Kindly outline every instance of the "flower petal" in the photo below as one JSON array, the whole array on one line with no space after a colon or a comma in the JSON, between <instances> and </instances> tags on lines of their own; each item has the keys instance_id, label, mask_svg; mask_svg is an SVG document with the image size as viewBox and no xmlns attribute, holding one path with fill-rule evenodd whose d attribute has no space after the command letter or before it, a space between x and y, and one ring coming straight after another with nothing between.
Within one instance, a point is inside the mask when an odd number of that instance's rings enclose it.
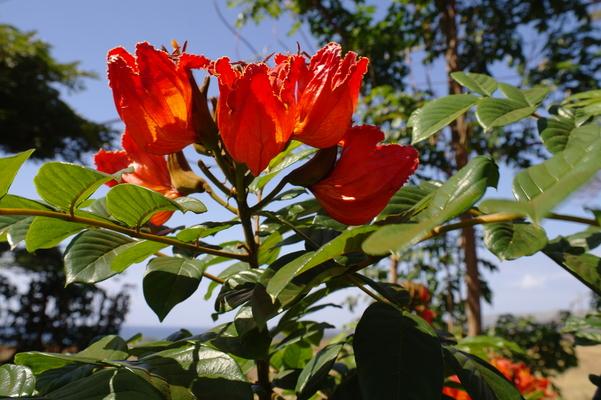
<instances>
[{"instance_id":1,"label":"flower petal","mask_svg":"<svg viewBox=\"0 0 601 400\"><path fill-rule=\"evenodd\" d=\"M412 146L388 145L377 145L384 137L383 133L375 126L358 126L350 129L345 136L343 150L339 160L330 175L310 188L324 209L333 218L348 225L355 225L367 223L382 211L394 193L402 186L417 167L419 161L417 152Z\"/></svg>"}]
</instances>

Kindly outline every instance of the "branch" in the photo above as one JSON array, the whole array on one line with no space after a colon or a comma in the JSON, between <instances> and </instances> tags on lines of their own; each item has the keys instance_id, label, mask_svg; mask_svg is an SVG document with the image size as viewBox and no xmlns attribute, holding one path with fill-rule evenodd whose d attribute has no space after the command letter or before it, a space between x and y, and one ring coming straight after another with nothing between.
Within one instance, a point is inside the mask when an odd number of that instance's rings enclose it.
<instances>
[{"instance_id":1,"label":"branch","mask_svg":"<svg viewBox=\"0 0 601 400\"><path fill-rule=\"evenodd\" d=\"M100 220L84 217L48 210L29 209L9 208L0 208L0 215L10 215L41 216L59 219L71 222L81 223L90 226L98 227L126 234L132 237L148 240L188 249L197 252L234 259L242 261L248 261L248 255L232 253L217 249L185 242L169 237L156 235L136 230Z\"/></svg>"}]
</instances>

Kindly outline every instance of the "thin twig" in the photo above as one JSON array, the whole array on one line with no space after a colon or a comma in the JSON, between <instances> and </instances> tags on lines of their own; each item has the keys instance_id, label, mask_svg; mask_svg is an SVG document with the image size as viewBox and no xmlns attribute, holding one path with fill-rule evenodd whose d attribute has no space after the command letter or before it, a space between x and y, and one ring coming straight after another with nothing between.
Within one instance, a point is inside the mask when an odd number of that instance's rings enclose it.
<instances>
[{"instance_id":1,"label":"thin twig","mask_svg":"<svg viewBox=\"0 0 601 400\"><path fill-rule=\"evenodd\" d=\"M232 195L232 190L230 189L223 183L211 172L209 167L201 160L198 160L198 165L204 175L228 197Z\"/></svg>"}]
</instances>

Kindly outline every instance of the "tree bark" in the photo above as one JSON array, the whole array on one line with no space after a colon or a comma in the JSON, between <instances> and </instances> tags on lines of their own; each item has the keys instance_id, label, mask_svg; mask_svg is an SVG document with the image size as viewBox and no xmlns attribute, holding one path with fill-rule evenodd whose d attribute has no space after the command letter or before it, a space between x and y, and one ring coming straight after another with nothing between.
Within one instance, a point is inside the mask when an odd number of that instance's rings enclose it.
<instances>
[{"instance_id":1,"label":"tree bark","mask_svg":"<svg viewBox=\"0 0 601 400\"><path fill-rule=\"evenodd\" d=\"M462 230L461 245L464 256L466 274L465 279L467 290L467 304L468 336L480 335L482 328L481 307L480 303L481 289L478 269L477 248L474 227L467 227ZM449 94L459 94L463 92L461 86L451 78L451 73L461 70L459 65L457 45L458 46L456 0L437 0L437 6L441 14L441 25L446 41L445 59L448 78ZM465 119L462 115L450 125L452 146L454 152L456 168L458 170L465 166L469 160L469 133ZM471 217L464 215L463 220Z\"/></svg>"}]
</instances>

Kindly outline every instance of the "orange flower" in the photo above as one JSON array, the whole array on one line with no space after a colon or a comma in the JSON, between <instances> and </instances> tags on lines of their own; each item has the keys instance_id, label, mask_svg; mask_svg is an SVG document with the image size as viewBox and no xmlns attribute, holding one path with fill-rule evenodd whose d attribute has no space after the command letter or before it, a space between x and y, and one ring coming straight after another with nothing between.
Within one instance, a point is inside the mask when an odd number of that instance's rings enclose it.
<instances>
[{"instance_id":1,"label":"orange flower","mask_svg":"<svg viewBox=\"0 0 601 400\"><path fill-rule=\"evenodd\" d=\"M343 58L341 46L336 43L329 43L321 49L312 57L308 66L304 63L300 66L298 62L299 56L284 57L280 55L276 58L276 63L280 64L286 62L292 65L290 69L291 79L296 82L297 93L296 122L294 130L294 138L313 147L324 148L335 146L340 141L351 126L352 116L357 104L361 83L368 66L368 59L364 57L358 57L356 53L348 52Z\"/></svg>"},{"instance_id":2,"label":"orange flower","mask_svg":"<svg viewBox=\"0 0 601 400\"><path fill-rule=\"evenodd\" d=\"M509 380L514 384L521 394L528 394L536 392L540 392L544 399L556 399L557 395L552 389L551 384L547 378L535 376L527 366L523 362L515 363L505 358L494 358L489 362L497 369Z\"/></svg>"},{"instance_id":3,"label":"orange flower","mask_svg":"<svg viewBox=\"0 0 601 400\"><path fill-rule=\"evenodd\" d=\"M384 135L377 127L364 125L350 128L345 136L340 158L328 176L310 188L321 205L332 218L349 225L355 225L367 223L382 211L394 193L402 186L417 167L419 161L417 152L413 147L393 144L385 145L377 145L380 141L384 139Z\"/></svg>"},{"instance_id":4,"label":"orange flower","mask_svg":"<svg viewBox=\"0 0 601 400\"><path fill-rule=\"evenodd\" d=\"M471 398L466 391L453 387L447 386L443 386L443 394L453 399L458 400L471 400ZM457 375L452 375L454 376L449 377L449 381L459 384L460 381Z\"/></svg>"},{"instance_id":5,"label":"orange flower","mask_svg":"<svg viewBox=\"0 0 601 400\"><path fill-rule=\"evenodd\" d=\"M102 149L95 154L94 160L98 170L109 174L113 174L119 171L129 167L133 168L133 172L124 173L121 178L123 182L139 185L158 192L169 198L173 199L182 196L179 192L172 187L171 181L165 158L161 156L150 154L142 150L126 131L122 137L122 144L123 150L113 151L106 151ZM153 224L159 226L164 224L171 216L174 213L170 211L162 211L154 214L150 221ZM113 186L119 183L113 180L107 183L108 186Z\"/></svg>"},{"instance_id":6,"label":"orange flower","mask_svg":"<svg viewBox=\"0 0 601 400\"><path fill-rule=\"evenodd\" d=\"M108 52L108 74L118 112L132 138L143 150L162 155L176 152L195 142L197 128L194 124L192 101L192 85L195 85L191 72L191 68L206 68L210 62L206 57L187 54L172 56L163 50L157 50L149 44L145 42L137 44L135 57L120 46Z\"/></svg>"},{"instance_id":7,"label":"orange flower","mask_svg":"<svg viewBox=\"0 0 601 400\"><path fill-rule=\"evenodd\" d=\"M255 176L259 175L267 166L272 158L282 151L292 134L293 122L291 108L282 97L285 86L286 77L282 76L283 81L278 81L273 75L275 70L270 70L266 64L260 63L233 66L229 59L225 57L211 63L210 73L218 78L220 93L217 106L217 124L225 146L230 155L237 161L245 164ZM292 88L286 89L289 93Z\"/></svg>"}]
</instances>

